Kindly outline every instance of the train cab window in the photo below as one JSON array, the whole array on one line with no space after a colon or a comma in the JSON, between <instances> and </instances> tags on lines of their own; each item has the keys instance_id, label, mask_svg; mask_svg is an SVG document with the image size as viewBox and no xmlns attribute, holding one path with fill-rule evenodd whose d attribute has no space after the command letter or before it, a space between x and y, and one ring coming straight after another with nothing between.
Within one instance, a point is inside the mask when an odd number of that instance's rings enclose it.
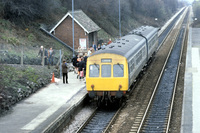
<instances>
[{"instance_id":1,"label":"train cab window","mask_svg":"<svg viewBox=\"0 0 200 133\"><path fill-rule=\"evenodd\" d=\"M111 65L102 65L101 68L101 77L111 77Z\"/></svg>"},{"instance_id":2,"label":"train cab window","mask_svg":"<svg viewBox=\"0 0 200 133\"><path fill-rule=\"evenodd\" d=\"M116 77L124 77L124 65L122 64L116 64L114 65L113 66L113 76Z\"/></svg>"},{"instance_id":3,"label":"train cab window","mask_svg":"<svg viewBox=\"0 0 200 133\"><path fill-rule=\"evenodd\" d=\"M89 77L99 77L99 65L95 64L94 65L90 65L89 70Z\"/></svg>"}]
</instances>

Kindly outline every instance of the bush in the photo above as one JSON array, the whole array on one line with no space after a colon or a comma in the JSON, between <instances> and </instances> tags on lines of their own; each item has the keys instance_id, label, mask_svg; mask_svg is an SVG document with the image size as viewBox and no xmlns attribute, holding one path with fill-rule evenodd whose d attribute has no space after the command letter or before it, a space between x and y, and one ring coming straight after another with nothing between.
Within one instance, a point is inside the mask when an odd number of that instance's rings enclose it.
<instances>
[{"instance_id":1,"label":"bush","mask_svg":"<svg viewBox=\"0 0 200 133\"><path fill-rule=\"evenodd\" d=\"M52 76L51 74L53 70L56 76L57 74L57 72L52 69L47 69L46 67L38 66L30 66L10 65L4 65L0 64L0 111L0 116L8 110L17 102L27 97L42 87L46 85L51 82L50 81Z\"/></svg>"}]
</instances>

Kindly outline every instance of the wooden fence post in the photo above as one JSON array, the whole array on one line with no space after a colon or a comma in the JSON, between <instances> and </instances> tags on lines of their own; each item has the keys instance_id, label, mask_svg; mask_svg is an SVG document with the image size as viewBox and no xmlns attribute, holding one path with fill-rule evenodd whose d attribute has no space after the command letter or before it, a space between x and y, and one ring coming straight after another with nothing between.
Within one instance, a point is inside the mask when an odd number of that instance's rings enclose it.
<instances>
[{"instance_id":1,"label":"wooden fence post","mask_svg":"<svg viewBox=\"0 0 200 133\"><path fill-rule=\"evenodd\" d=\"M22 45L21 52L21 65L23 65L23 59L24 51L24 47Z\"/></svg>"},{"instance_id":2,"label":"wooden fence post","mask_svg":"<svg viewBox=\"0 0 200 133\"><path fill-rule=\"evenodd\" d=\"M43 54L45 54L44 50L46 49L44 47L43 49L42 60L42 64L40 65L44 66L44 61L45 55Z\"/></svg>"},{"instance_id":3,"label":"wooden fence post","mask_svg":"<svg viewBox=\"0 0 200 133\"><path fill-rule=\"evenodd\" d=\"M60 50L60 78L62 78L62 62L61 59L62 61L62 57L61 48Z\"/></svg>"}]
</instances>

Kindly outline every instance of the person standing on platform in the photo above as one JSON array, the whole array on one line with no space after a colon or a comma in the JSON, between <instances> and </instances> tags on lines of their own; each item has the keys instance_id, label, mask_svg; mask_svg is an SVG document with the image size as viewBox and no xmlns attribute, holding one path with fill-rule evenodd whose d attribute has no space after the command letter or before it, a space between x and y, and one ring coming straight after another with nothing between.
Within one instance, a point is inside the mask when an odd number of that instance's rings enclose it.
<instances>
[{"instance_id":1,"label":"person standing on platform","mask_svg":"<svg viewBox=\"0 0 200 133\"><path fill-rule=\"evenodd\" d=\"M95 51L97 50L97 47L94 43L94 41L92 46Z\"/></svg>"},{"instance_id":2,"label":"person standing on platform","mask_svg":"<svg viewBox=\"0 0 200 133\"><path fill-rule=\"evenodd\" d=\"M76 73L77 75L78 71L78 60L77 62L78 55L76 54L72 59L73 67L74 65L75 69L74 73Z\"/></svg>"},{"instance_id":3,"label":"person standing on platform","mask_svg":"<svg viewBox=\"0 0 200 133\"><path fill-rule=\"evenodd\" d=\"M91 56L95 51L93 47L91 47L90 50L91 51L90 56Z\"/></svg>"},{"instance_id":4,"label":"person standing on platform","mask_svg":"<svg viewBox=\"0 0 200 133\"><path fill-rule=\"evenodd\" d=\"M102 43L101 48L104 49L105 47L105 45L106 44Z\"/></svg>"},{"instance_id":5,"label":"person standing on platform","mask_svg":"<svg viewBox=\"0 0 200 133\"><path fill-rule=\"evenodd\" d=\"M87 63L87 57L88 59L87 53L85 53L83 58L84 58L85 63Z\"/></svg>"},{"instance_id":6,"label":"person standing on platform","mask_svg":"<svg viewBox=\"0 0 200 133\"><path fill-rule=\"evenodd\" d=\"M87 59L88 58L87 53L85 53L83 58L84 58L85 65L84 70L84 77L86 75L86 71Z\"/></svg>"},{"instance_id":7,"label":"person standing on platform","mask_svg":"<svg viewBox=\"0 0 200 133\"><path fill-rule=\"evenodd\" d=\"M54 66L53 65L53 61L54 51L52 48L52 46L48 51L49 66L50 65Z\"/></svg>"},{"instance_id":8,"label":"person standing on platform","mask_svg":"<svg viewBox=\"0 0 200 133\"><path fill-rule=\"evenodd\" d=\"M81 56L79 55L78 54L77 61L78 72L77 75L77 80L79 78L80 74L79 68L81 60Z\"/></svg>"},{"instance_id":9,"label":"person standing on platform","mask_svg":"<svg viewBox=\"0 0 200 133\"><path fill-rule=\"evenodd\" d=\"M79 62L79 79L84 78L84 69L86 68L86 64L83 57L81 57L81 62Z\"/></svg>"},{"instance_id":10,"label":"person standing on platform","mask_svg":"<svg viewBox=\"0 0 200 133\"><path fill-rule=\"evenodd\" d=\"M91 52L90 48L88 48L87 56L90 56Z\"/></svg>"},{"instance_id":11,"label":"person standing on platform","mask_svg":"<svg viewBox=\"0 0 200 133\"><path fill-rule=\"evenodd\" d=\"M98 50L102 49L101 48L101 44L98 45Z\"/></svg>"},{"instance_id":12,"label":"person standing on platform","mask_svg":"<svg viewBox=\"0 0 200 133\"><path fill-rule=\"evenodd\" d=\"M63 80L63 84L65 84L65 81L67 85L68 83L68 68L67 64L65 60L63 60L62 67Z\"/></svg>"}]
</instances>

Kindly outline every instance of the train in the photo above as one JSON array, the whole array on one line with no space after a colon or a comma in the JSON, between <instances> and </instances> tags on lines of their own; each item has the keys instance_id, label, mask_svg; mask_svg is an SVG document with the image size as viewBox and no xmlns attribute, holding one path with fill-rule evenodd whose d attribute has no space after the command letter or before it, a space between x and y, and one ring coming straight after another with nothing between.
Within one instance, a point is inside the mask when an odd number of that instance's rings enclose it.
<instances>
[{"instance_id":1,"label":"train","mask_svg":"<svg viewBox=\"0 0 200 133\"><path fill-rule=\"evenodd\" d=\"M114 41L110 44L100 50L95 52L87 59L86 72L86 88L88 92L89 97L98 101L98 103L102 103L103 101L107 101L112 102L117 101L123 97L128 92L131 90L131 85L133 85L139 75L147 65L149 61L156 52L158 47L158 34L159 28L151 26L142 26L131 31L126 35Z\"/></svg>"}]
</instances>

